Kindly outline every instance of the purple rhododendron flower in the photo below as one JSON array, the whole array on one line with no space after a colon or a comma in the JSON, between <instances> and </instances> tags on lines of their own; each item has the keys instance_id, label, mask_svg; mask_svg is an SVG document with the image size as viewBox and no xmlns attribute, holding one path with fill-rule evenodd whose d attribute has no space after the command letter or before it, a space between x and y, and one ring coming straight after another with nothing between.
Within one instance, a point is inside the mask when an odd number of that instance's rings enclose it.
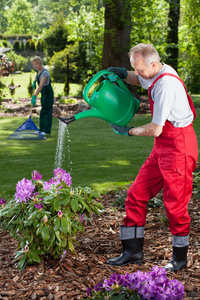
<instances>
[{"instance_id":1,"label":"purple rhododendron flower","mask_svg":"<svg viewBox=\"0 0 200 300\"><path fill-rule=\"evenodd\" d=\"M61 178L62 182L63 180L67 186L70 187L72 183L72 176L71 178L69 171L68 173L64 173Z\"/></svg>"},{"instance_id":2,"label":"purple rhododendron flower","mask_svg":"<svg viewBox=\"0 0 200 300\"><path fill-rule=\"evenodd\" d=\"M33 200L38 198L35 197L38 195L38 192L35 192L32 196Z\"/></svg>"},{"instance_id":3,"label":"purple rhododendron flower","mask_svg":"<svg viewBox=\"0 0 200 300\"><path fill-rule=\"evenodd\" d=\"M56 187L60 184L61 184L60 178L52 177L53 178L49 180L50 183L55 185ZM63 186L62 184L59 188L58 186L58 189L62 188Z\"/></svg>"},{"instance_id":4,"label":"purple rhododendron flower","mask_svg":"<svg viewBox=\"0 0 200 300\"><path fill-rule=\"evenodd\" d=\"M102 283L98 283L95 287L95 289L94 287L95 291L101 291L103 287L103 284Z\"/></svg>"},{"instance_id":5,"label":"purple rhododendron flower","mask_svg":"<svg viewBox=\"0 0 200 300\"><path fill-rule=\"evenodd\" d=\"M112 290L114 286L120 286L120 285L124 287L127 287L128 284L125 278L122 274L118 274L118 275L115 273L113 273L109 280L105 279L103 285L103 286L107 291Z\"/></svg>"},{"instance_id":6,"label":"purple rhododendron flower","mask_svg":"<svg viewBox=\"0 0 200 300\"><path fill-rule=\"evenodd\" d=\"M42 176L43 175L39 175L41 174L37 171L35 169L32 173L32 179L38 181L36 180L41 180Z\"/></svg>"},{"instance_id":7,"label":"purple rhododendron flower","mask_svg":"<svg viewBox=\"0 0 200 300\"><path fill-rule=\"evenodd\" d=\"M15 198L16 202L25 202L29 201L34 191L35 187L36 186L32 184L32 181L24 178L22 180L17 182L16 189Z\"/></svg>"},{"instance_id":8,"label":"purple rhododendron flower","mask_svg":"<svg viewBox=\"0 0 200 300\"><path fill-rule=\"evenodd\" d=\"M62 174L65 172L67 172L61 168L56 168L55 170L54 168L54 173L57 178L61 178Z\"/></svg>"},{"instance_id":9,"label":"purple rhododendron flower","mask_svg":"<svg viewBox=\"0 0 200 300\"><path fill-rule=\"evenodd\" d=\"M47 182L44 182L43 187L44 190L46 191L50 189L51 187L51 183Z\"/></svg>"},{"instance_id":10,"label":"purple rhododendron flower","mask_svg":"<svg viewBox=\"0 0 200 300\"><path fill-rule=\"evenodd\" d=\"M92 297L92 289L88 287L87 290L87 296Z\"/></svg>"},{"instance_id":11,"label":"purple rhododendron flower","mask_svg":"<svg viewBox=\"0 0 200 300\"><path fill-rule=\"evenodd\" d=\"M37 209L42 209L43 208L43 204L42 203L39 203L34 205Z\"/></svg>"},{"instance_id":12,"label":"purple rhododendron flower","mask_svg":"<svg viewBox=\"0 0 200 300\"><path fill-rule=\"evenodd\" d=\"M65 183L68 187L71 186L72 180L72 176L71 178L69 171L67 174L66 171L60 168L58 168L54 170L55 177L60 179L60 181L64 181Z\"/></svg>"},{"instance_id":13,"label":"purple rhododendron flower","mask_svg":"<svg viewBox=\"0 0 200 300\"><path fill-rule=\"evenodd\" d=\"M60 179L55 177L56 178L52 177L53 178L48 181L50 182L44 182L43 187L43 189L47 191L48 190L53 187L54 184L57 188L57 190L62 188L64 186L59 184L61 184L61 183ZM58 187L56 186L61 185Z\"/></svg>"},{"instance_id":14,"label":"purple rhododendron flower","mask_svg":"<svg viewBox=\"0 0 200 300\"><path fill-rule=\"evenodd\" d=\"M110 279L105 279L103 284L99 283L93 288L96 292L100 291L104 291L105 297L109 291L117 288L119 293L124 293L130 291L128 290L133 290L137 291L138 295L141 295L143 299L147 299L148 300L152 299L157 300L164 300L168 299L173 300L183 300L184 294L184 285L177 280L168 280L166 270L157 266L153 267L151 272L145 273L138 271L129 275L128 272L125 276L121 274L117 274L113 273ZM92 290L88 288L88 296L92 296ZM125 288L129 288L126 291Z\"/></svg>"},{"instance_id":15,"label":"purple rhododendron flower","mask_svg":"<svg viewBox=\"0 0 200 300\"><path fill-rule=\"evenodd\" d=\"M7 201L3 198L1 198L0 201L0 205L4 205L6 202Z\"/></svg>"}]
</instances>

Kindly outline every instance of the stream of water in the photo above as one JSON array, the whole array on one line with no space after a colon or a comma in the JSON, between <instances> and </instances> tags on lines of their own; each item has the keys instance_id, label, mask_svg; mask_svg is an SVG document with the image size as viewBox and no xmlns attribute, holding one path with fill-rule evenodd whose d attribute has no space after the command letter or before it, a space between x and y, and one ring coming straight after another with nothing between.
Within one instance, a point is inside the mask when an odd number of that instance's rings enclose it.
<instances>
[{"instance_id":1,"label":"stream of water","mask_svg":"<svg viewBox=\"0 0 200 300\"><path fill-rule=\"evenodd\" d=\"M68 125L63 122L59 120L58 138L57 143L55 159L54 167L55 169L59 167L65 169L66 171L71 173L72 171L72 165L70 147L70 142L69 131L67 126ZM68 157L65 156L67 155ZM64 168L63 166L64 163Z\"/></svg>"}]
</instances>

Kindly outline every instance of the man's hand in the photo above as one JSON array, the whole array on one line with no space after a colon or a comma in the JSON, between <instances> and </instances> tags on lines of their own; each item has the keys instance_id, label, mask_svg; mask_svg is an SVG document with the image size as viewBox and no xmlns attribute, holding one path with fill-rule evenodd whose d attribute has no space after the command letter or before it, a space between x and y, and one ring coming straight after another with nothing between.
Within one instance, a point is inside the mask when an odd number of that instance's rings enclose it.
<instances>
[{"instance_id":1,"label":"man's hand","mask_svg":"<svg viewBox=\"0 0 200 300\"><path fill-rule=\"evenodd\" d=\"M37 98L34 94L32 97L31 104L34 106L36 103L36 98Z\"/></svg>"},{"instance_id":2,"label":"man's hand","mask_svg":"<svg viewBox=\"0 0 200 300\"><path fill-rule=\"evenodd\" d=\"M119 78L118 77L123 80L124 79L126 79L128 75L128 72L126 68L111 67L107 69L107 71L115 73L116 74L111 74L107 75L110 81L115 81Z\"/></svg>"},{"instance_id":3,"label":"man's hand","mask_svg":"<svg viewBox=\"0 0 200 300\"><path fill-rule=\"evenodd\" d=\"M120 126L112 124L109 126L112 126L110 127L114 129L113 130L116 134L123 135L132 136L130 135L129 135L129 131L132 127L133 129L133 127Z\"/></svg>"}]
</instances>

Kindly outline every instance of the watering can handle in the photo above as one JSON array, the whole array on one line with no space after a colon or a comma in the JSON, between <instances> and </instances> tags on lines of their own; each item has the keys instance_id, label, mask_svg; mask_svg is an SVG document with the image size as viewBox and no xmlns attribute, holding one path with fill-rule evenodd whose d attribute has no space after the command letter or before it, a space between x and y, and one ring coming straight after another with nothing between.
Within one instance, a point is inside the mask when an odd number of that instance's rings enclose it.
<instances>
[{"instance_id":1,"label":"watering can handle","mask_svg":"<svg viewBox=\"0 0 200 300\"><path fill-rule=\"evenodd\" d=\"M102 70L92 77L92 78L85 87L83 91L83 97L85 101L89 104L90 104L90 100L88 96L88 93L91 88L96 81L102 76L107 74L111 74L113 73L106 70Z\"/></svg>"},{"instance_id":2,"label":"watering can handle","mask_svg":"<svg viewBox=\"0 0 200 300\"><path fill-rule=\"evenodd\" d=\"M90 102L90 98L88 97L88 93L94 83L102 76L108 74L112 74L114 73L107 70L103 70L99 72L95 75L94 76L88 83L85 87L83 91L83 97L85 101L89 104L91 104ZM128 88L126 86L120 78L117 81L117 82L121 88L125 89L126 91L132 95Z\"/></svg>"}]
</instances>

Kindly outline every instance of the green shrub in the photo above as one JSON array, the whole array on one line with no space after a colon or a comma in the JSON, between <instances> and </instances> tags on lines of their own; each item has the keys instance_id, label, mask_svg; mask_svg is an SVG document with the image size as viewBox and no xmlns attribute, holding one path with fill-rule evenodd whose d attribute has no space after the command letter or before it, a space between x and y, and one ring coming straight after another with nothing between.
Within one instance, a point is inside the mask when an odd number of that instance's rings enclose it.
<instances>
[{"instance_id":1,"label":"green shrub","mask_svg":"<svg viewBox=\"0 0 200 300\"><path fill-rule=\"evenodd\" d=\"M40 40L39 40L36 46L36 50L39 51L43 51L43 42Z\"/></svg>"},{"instance_id":2,"label":"green shrub","mask_svg":"<svg viewBox=\"0 0 200 300\"><path fill-rule=\"evenodd\" d=\"M65 49L66 45L73 43L68 41L68 36L71 34L70 29L66 24L66 23L65 19L61 17L53 23L53 24L44 34L43 38L44 44L44 48L46 49L47 55L50 59L54 54L55 53Z\"/></svg>"},{"instance_id":3,"label":"green shrub","mask_svg":"<svg viewBox=\"0 0 200 300\"><path fill-rule=\"evenodd\" d=\"M15 93L15 86L13 78L12 79L10 85L7 87L9 87L9 91L12 98L13 97Z\"/></svg>"},{"instance_id":4,"label":"green shrub","mask_svg":"<svg viewBox=\"0 0 200 300\"><path fill-rule=\"evenodd\" d=\"M27 40L25 44L25 50L30 50L30 40Z\"/></svg>"},{"instance_id":5,"label":"green shrub","mask_svg":"<svg viewBox=\"0 0 200 300\"><path fill-rule=\"evenodd\" d=\"M21 44L21 50L22 52L25 48L24 41L22 39Z\"/></svg>"},{"instance_id":6,"label":"green shrub","mask_svg":"<svg viewBox=\"0 0 200 300\"><path fill-rule=\"evenodd\" d=\"M25 66L27 65L28 59L22 56L23 55L18 55L13 51L11 51L7 53L8 60L9 58L14 64L14 70L17 71L22 71Z\"/></svg>"},{"instance_id":7,"label":"green shrub","mask_svg":"<svg viewBox=\"0 0 200 300\"><path fill-rule=\"evenodd\" d=\"M77 72L77 44L73 45L68 46L63 50L59 52L55 53L49 62L50 67L51 66L50 70L51 76L55 82L59 82L64 83L66 79L67 73L67 55L69 55L69 80L72 82L76 82L77 78L79 75Z\"/></svg>"},{"instance_id":8,"label":"green shrub","mask_svg":"<svg viewBox=\"0 0 200 300\"><path fill-rule=\"evenodd\" d=\"M31 98L33 94L33 84L31 74L30 76L29 83L27 88L28 92L28 94Z\"/></svg>"},{"instance_id":9,"label":"green shrub","mask_svg":"<svg viewBox=\"0 0 200 300\"><path fill-rule=\"evenodd\" d=\"M31 51L35 51L36 50L35 43L32 39L30 42L30 49Z\"/></svg>"},{"instance_id":10,"label":"green shrub","mask_svg":"<svg viewBox=\"0 0 200 300\"><path fill-rule=\"evenodd\" d=\"M13 45L13 50L18 51L22 50L21 49L20 45L20 41L18 40L16 40Z\"/></svg>"},{"instance_id":11,"label":"green shrub","mask_svg":"<svg viewBox=\"0 0 200 300\"><path fill-rule=\"evenodd\" d=\"M17 253L15 259L20 258L18 265L19 269L23 269L29 264L40 263L42 255L49 255L56 259L69 251L75 252L74 245L76 238L77 232L84 232L83 220L85 216L88 217L93 212L98 215L103 208L101 204L94 201L94 192L89 188L85 187L71 188L71 178L70 174L60 168L54 170L55 177L47 182L41 180L42 176L37 172L33 171L32 176L32 180L23 179L17 183L16 192L12 200L6 205L6 201L2 198L0 202L0 226L3 230L7 230L12 234L15 239L19 240Z\"/></svg>"},{"instance_id":12,"label":"green shrub","mask_svg":"<svg viewBox=\"0 0 200 300\"><path fill-rule=\"evenodd\" d=\"M3 43L4 48L5 47L9 47L8 43L6 38L4 37L2 41Z\"/></svg>"},{"instance_id":13,"label":"green shrub","mask_svg":"<svg viewBox=\"0 0 200 300\"><path fill-rule=\"evenodd\" d=\"M6 87L7 86L0 81L0 104L3 100L3 91Z\"/></svg>"}]
</instances>

